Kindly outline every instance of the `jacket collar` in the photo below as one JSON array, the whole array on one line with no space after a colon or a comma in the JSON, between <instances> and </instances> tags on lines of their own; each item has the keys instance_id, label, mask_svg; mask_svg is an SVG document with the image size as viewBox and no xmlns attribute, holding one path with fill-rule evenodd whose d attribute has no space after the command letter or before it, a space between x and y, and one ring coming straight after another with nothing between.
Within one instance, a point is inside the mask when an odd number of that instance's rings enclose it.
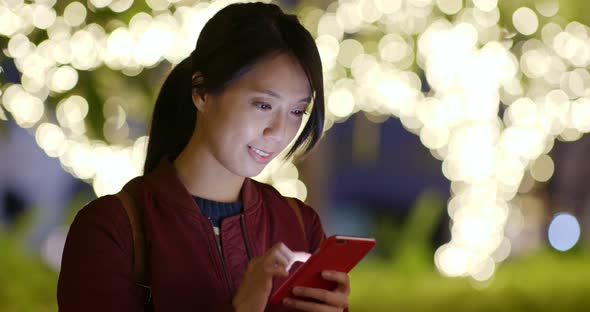
<instances>
[{"instance_id":1,"label":"jacket collar","mask_svg":"<svg viewBox=\"0 0 590 312\"><path fill-rule=\"evenodd\" d=\"M151 172L143 176L151 191L158 199L173 203L176 206L191 210L196 210L200 212L192 196L188 191L178 176L177 171L172 162L170 156L162 158L157 167ZM245 213L251 213L260 207L261 195L258 183L250 178L246 177L242 186L241 193L241 198Z\"/></svg>"}]
</instances>

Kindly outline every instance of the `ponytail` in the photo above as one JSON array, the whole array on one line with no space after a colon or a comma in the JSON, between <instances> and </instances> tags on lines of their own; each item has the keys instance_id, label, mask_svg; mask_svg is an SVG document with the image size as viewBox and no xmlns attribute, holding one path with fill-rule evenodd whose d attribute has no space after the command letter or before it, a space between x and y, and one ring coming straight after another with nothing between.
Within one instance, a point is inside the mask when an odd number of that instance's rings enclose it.
<instances>
[{"instance_id":1,"label":"ponytail","mask_svg":"<svg viewBox=\"0 0 590 312\"><path fill-rule=\"evenodd\" d=\"M192 74L191 57L189 56L174 67L165 80L161 88L155 104L151 125L146 158L144 166L144 174L151 172L157 166L161 159L165 156L177 157L187 144L191 137L196 123L196 108L192 101L191 87L192 81Z\"/></svg>"}]
</instances>

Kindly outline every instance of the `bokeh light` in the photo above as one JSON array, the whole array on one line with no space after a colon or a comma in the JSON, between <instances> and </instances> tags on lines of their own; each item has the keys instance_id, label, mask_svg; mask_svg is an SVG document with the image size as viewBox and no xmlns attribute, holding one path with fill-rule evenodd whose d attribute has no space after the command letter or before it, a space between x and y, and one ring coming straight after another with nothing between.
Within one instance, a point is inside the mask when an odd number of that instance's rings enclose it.
<instances>
[{"instance_id":1,"label":"bokeh light","mask_svg":"<svg viewBox=\"0 0 590 312\"><path fill-rule=\"evenodd\" d=\"M512 18L513 24L517 31L524 35L530 35L534 34L537 30L539 22L537 17L534 11L529 8L525 7L521 7L513 13Z\"/></svg>"},{"instance_id":2,"label":"bokeh light","mask_svg":"<svg viewBox=\"0 0 590 312\"><path fill-rule=\"evenodd\" d=\"M567 251L576 245L580 237L580 226L576 218L572 215L568 213L561 213L555 215L549 226L548 233L548 239L551 246L557 250L562 251Z\"/></svg>"},{"instance_id":3,"label":"bokeh light","mask_svg":"<svg viewBox=\"0 0 590 312\"><path fill-rule=\"evenodd\" d=\"M550 156L546 155L542 155L533 162L530 169L531 175L536 181L542 182L546 182L551 178L553 174L555 169L553 161Z\"/></svg>"}]
</instances>

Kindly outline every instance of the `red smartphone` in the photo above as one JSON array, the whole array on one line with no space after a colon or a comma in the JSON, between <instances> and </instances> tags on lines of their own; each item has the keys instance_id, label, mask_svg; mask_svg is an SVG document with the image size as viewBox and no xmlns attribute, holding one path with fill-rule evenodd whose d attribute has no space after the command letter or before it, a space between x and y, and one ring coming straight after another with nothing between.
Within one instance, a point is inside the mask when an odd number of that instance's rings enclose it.
<instances>
[{"instance_id":1,"label":"red smartphone","mask_svg":"<svg viewBox=\"0 0 590 312\"><path fill-rule=\"evenodd\" d=\"M348 273L373 248L376 243L375 238L347 236L331 236L323 241L318 251L314 254L294 272L289 277L272 295L270 301L273 304L279 304L286 297L292 294L292 289L296 286L318 288L322 288L328 290L334 290L337 286L336 282L325 280L321 275L321 271L330 270Z\"/></svg>"}]
</instances>

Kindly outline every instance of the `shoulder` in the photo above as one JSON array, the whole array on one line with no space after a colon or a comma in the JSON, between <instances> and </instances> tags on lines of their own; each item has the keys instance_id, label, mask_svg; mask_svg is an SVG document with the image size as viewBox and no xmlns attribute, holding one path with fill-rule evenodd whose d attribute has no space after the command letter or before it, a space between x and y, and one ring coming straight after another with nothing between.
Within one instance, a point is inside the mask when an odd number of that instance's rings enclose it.
<instances>
[{"instance_id":1,"label":"shoulder","mask_svg":"<svg viewBox=\"0 0 590 312\"><path fill-rule=\"evenodd\" d=\"M89 239L102 237L114 242L121 248L126 249L126 237L130 235L130 229L126 213L119 199L114 195L105 195L94 200L88 203L78 211L70 227L70 235L83 236Z\"/></svg>"},{"instance_id":2,"label":"shoulder","mask_svg":"<svg viewBox=\"0 0 590 312\"><path fill-rule=\"evenodd\" d=\"M95 199L91 201L81 208L78 212L75 220L88 221L99 221L105 219L110 219L114 217L116 218L118 215L122 215L123 209L120 200L114 195L106 195Z\"/></svg>"}]
</instances>

